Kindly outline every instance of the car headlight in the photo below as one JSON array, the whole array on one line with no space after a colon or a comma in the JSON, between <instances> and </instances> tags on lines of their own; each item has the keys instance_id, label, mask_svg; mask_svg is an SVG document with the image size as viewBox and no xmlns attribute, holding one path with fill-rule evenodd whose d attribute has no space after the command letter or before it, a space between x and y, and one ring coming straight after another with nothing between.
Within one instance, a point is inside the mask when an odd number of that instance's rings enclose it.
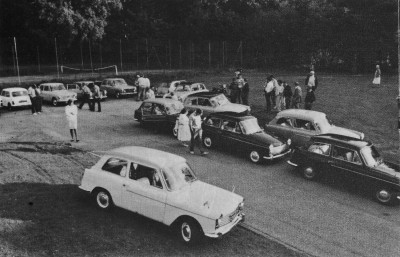
<instances>
[{"instance_id":1,"label":"car headlight","mask_svg":"<svg viewBox=\"0 0 400 257\"><path fill-rule=\"evenodd\" d=\"M363 134L365 133L361 133L360 135L360 139L363 140L365 135Z\"/></svg>"},{"instance_id":2,"label":"car headlight","mask_svg":"<svg viewBox=\"0 0 400 257\"><path fill-rule=\"evenodd\" d=\"M290 146L292 142L290 138L287 140L287 145L289 145Z\"/></svg>"},{"instance_id":3,"label":"car headlight","mask_svg":"<svg viewBox=\"0 0 400 257\"><path fill-rule=\"evenodd\" d=\"M244 200L239 204L238 208L240 211L243 210L244 204Z\"/></svg>"}]
</instances>

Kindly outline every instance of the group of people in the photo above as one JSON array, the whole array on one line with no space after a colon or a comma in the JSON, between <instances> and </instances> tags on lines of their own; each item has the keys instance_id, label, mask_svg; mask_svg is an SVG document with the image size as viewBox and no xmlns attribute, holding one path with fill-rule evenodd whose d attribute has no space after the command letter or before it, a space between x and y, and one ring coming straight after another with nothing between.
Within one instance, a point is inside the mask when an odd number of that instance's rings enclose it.
<instances>
[{"instance_id":1,"label":"group of people","mask_svg":"<svg viewBox=\"0 0 400 257\"><path fill-rule=\"evenodd\" d=\"M87 103L90 111L94 112L96 103L97 103L98 108L98 112L101 112L101 100L102 96L101 94L100 87L95 84L91 83L89 84L85 84L82 86L83 96L82 100L78 108L81 110L85 103Z\"/></svg>"},{"instance_id":2,"label":"group of people","mask_svg":"<svg viewBox=\"0 0 400 257\"><path fill-rule=\"evenodd\" d=\"M235 77L233 78L231 83L229 87L230 91L230 99L232 103L237 103L241 104L248 105L249 89L249 85L247 79L243 78L242 71L243 70L239 69L235 71Z\"/></svg>"},{"instance_id":3,"label":"group of people","mask_svg":"<svg viewBox=\"0 0 400 257\"><path fill-rule=\"evenodd\" d=\"M300 109L302 101L302 89L297 81L294 84L294 93L290 85L284 81L275 79L274 75L269 75L264 85L264 94L266 102L266 108L268 113L273 109L280 111L283 109L287 109L291 108ZM311 110L313 103L316 99L314 93L318 85L318 81L314 71L310 71L305 80L306 91L306 95L304 101L304 109Z\"/></svg>"},{"instance_id":4,"label":"group of people","mask_svg":"<svg viewBox=\"0 0 400 257\"><path fill-rule=\"evenodd\" d=\"M202 110L198 109L195 111L188 111L186 108L182 109L178 118L176 122L175 128L173 128L177 130L177 137L181 144L186 147L189 146L188 143L190 140L190 154L194 154L195 147L198 147L201 155L206 155L209 153L203 149L202 144L202 117L201 119L202 114Z\"/></svg>"},{"instance_id":5,"label":"group of people","mask_svg":"<svg viewBox=\"0 0 400 257\"><path fill-rule=\"evenodd\" d=\"M135 82L136 87L137 85L138 91L137 101L142 101L146 99L149 96L147 95L152 93L148 91L153 91L153 95L154 95L154 91L150 88L150 80L143 74L137 74L136 76L137 78Z\"/></svg>"},{"instance_id":6,"label":"group of people","mask_svg":"<svg viewBox=\"0 0 400 257\"><path fill-rule=\"evenodd\" d=\"M31 102L31 107L32 115L34 115L41 114L42 110L42 106L43 100L41 94L40 88L39 88L34 84L28 88L28 94L30 98Z\"/></svg>"}]
</instances>

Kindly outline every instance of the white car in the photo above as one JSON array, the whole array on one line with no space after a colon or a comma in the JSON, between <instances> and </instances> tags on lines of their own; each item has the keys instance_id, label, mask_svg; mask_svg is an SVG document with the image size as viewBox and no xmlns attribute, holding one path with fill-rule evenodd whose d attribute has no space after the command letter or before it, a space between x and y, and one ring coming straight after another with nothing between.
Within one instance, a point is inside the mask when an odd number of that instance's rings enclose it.
<instances>
[{"instance_id":1,"label":"white car","mask_svg":"<svg viewBox=\"0 0 400 257\"><path fill-rule=\"evenodd\" d=\"M188 84L182 83L184 84L177 85L173 91L174 95L176 95L178 100L182 102L186 99L186 97L192 94L200 92L207 92L209 91L203 83L192 83ZM171 92L164 95L163 98L172 98L171 93L173 92Z\"/></svg>"},{"instance_id":2,"label":"white car","mask_svg":"<svg viewBox=\"0 0 400 257\"><path fill-rule=\"evenodd\" d=\"M6 107L10 110L11 110L15 107L24 107L31 106L31 102L29 97L28 92L25 88L17 87L13 87L15 88L7 88L2 90L0 96L0 102L2 107Z\"/></svg>"},{"instance_id":3,"label":"white car","mask_svg":"<svg viewBox=\"0 0 400 257\"><path fill-rule=\"evenodd\" d=\"M198 179L184 158L170 153L143 147L130 146L110 150L91 168L85 171L79 188L91 194L97 206L101 209L105 210L109 209L114 205L142 215L169 226L174 227L184 243L193 243L205 236L213 238L217 238L229 232L235 225L244 220L243 206L244 202L243 197L231 192L203 182Z\"/></svg>"},{"instance_id":4,"label":"white car","mask_svg":"<svg viewBox=\"0 0 400 257\"><path fill-rule=\"evenodd\" d=\"M67 103L69 99L76 100L78 95L74 92L66 90L66 89L63 83L57 83L51 82L53 83L46 83L40 84L41 95L44 101L52 103L53 106L57 106L60 103Z\"/></svg>"}]
</instances>

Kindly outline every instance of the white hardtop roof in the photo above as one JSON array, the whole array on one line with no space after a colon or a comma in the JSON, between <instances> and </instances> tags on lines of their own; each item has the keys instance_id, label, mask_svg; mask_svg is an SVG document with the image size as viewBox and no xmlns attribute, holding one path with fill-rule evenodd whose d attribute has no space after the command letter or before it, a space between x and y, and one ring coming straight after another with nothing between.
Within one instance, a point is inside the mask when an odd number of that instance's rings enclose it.
<instances>
[{"instance_id":1,"label":"white hardtop roof","mask_svg":"<svg viewBox=\"0 0 400 257\"><path fill-rule=\"evenodd\" d=\"M280 112L277 114L277 118L284 117L290 117L295 118L304 119L311 120L309 119L316 120L324 119L326 118L326 114L321 112L309 110L299 109L287 109L289 110L284 110Z\"/></svg>"},{"instance_id":2,"label":"white hardtop roof","mask_svg":"<svg viewBox=\"0 0 400 257\"><path fill-rule=\"evenodd\" d=\"M148 165L155 168L161 168L171 165L169 164L177 163L186 162L186 159L180 156L170 153L159 150L144 147L136 146L125 146L127 147L122 147L110 150L106 154L117 157L125 158L129 160L136 161L144 165Z\"/></svg>"},{"instance_id":3,"label":"white hardtop roof","mask_svg":"<svg viewBox=\"0 0 400 257\"><path fill-rule=\"evenodd\" d=\"M59 82L49 82L47 83L42 83L39 85L47 85L48 86L59 85L61 85L59 84L64 85L63 83Z\"/></svg>"},{"instance_id":4,"label":"white hardtop roof","mask_svg":"<svg viewBox=\"0 0 400 257\"><path fill-rule=\"evenodd\" d=\"M13 87L11 88L6 88L2 90L12 92L21 91L27 91L27 89L20 87Z\"/></svg>"}]
</instances>

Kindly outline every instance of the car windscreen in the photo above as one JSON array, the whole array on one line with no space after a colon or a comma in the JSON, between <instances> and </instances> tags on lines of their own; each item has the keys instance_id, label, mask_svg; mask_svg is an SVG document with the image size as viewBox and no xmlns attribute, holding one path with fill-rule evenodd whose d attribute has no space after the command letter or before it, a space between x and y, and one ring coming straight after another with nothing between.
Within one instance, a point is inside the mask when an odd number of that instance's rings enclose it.
<instances>
[{"instance_id":1,"label":"car windscreen","mask_svg":"<svg viewBox=\"0 0 400 257\"><path fill-rule=\"evenodd\" d=\"M12 92L12 96L14 97L23 96L27 96L28 94L28 92L26 91L14 91L16 92Z\"/></svg>"},{"instance_id":2,"label":"car windscreen","mask_svg":"<svg viewBox=\"0 0 400 257\"><path fill-rule=\"evenodd\" d=\"M185 162L181 162L183 163L176 163L172 166L167 167L163 169L163 173L168 188L173 191L178 190L191 183L197 180L197 178L195 174L188 164Z\"/></svg>"},{"instance_id":3,"label":"car windscreen","mask_svg":"<svg viewBox=\"0 0 400 257\"><path fill-rule=\"evenodd\" d=\"M116 86L121 85L126 85L127 84L125 80L123 79L115 79L117 80L113 80L113 81Z\"/></svg>"},{"instance_id":4,"label":"car windscreen","mask_svg":"<svg viewBox=\"0 0 400 257\"><path fill-rule=\"evenodd\" d=\"M176 102L168 104L166 109L167 114L174 114L178 113L184 108L183 103L182 103L178 101L176 101Z\"/></svg>"},{"instance_id":5,"label":"car windscreen","mask_svg":"<svg viewBox=\"0 0 400 257\"><path fill-rule=\"evenodd\" d=\"M375 167L379 165L382 160L380 155L374 146L366 146L361 149L361 153L365 161L367 166L371 167Z\"/></svg>"},{"instance_id":6,"label":"car windscreen","mask_svg":"<svg viewBox=\"0 0 400 257\"><path fill-rule=\"evenodd\" d=\"M65 90L65 86L61 84L57 84L59 85L52 85L51 87L53 91L60 90Z\"/></svg>"},{"instance_id":7,"label":"car windscreen","mask_svg":"<svg viewBox=\"0 0 400 257\"><path fill-rule=\"evenodd\" d=\"M229 101L224 94L219 94L221 95L218 95L214 97L210 98L210 102L214 105L220 106L223 105L227 103L229 103Z\"/></svg>"},{"instance_id":8,"label":"car windscreen","mask_svg":"<svg viewBox=\"0 0 400 257\"><path fill-rule=\"evenodd\" d=\"M250 118L252 119L248 119L240 121L239 124L242 130L243 134L252 134L257 133L262 131L258 123L257 118Z\"/></svg>"}]
</instances>

